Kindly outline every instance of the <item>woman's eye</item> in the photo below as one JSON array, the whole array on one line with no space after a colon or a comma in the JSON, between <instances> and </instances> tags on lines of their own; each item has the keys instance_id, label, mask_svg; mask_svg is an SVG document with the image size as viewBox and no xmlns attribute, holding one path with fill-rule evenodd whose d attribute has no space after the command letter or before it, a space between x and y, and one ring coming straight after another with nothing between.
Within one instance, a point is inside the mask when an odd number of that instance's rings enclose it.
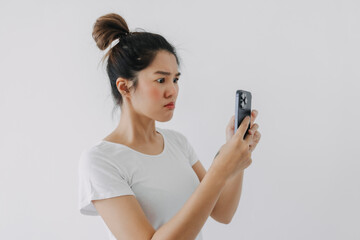
<instances>
[{"instance_id":1,"label":"woman's eye","mask_svg":"<svg viewBox=\"0 0 360 240\"><path fill-rule=\"evenodd\" d=\"M160 80L164 80L164 78L161 78L156 81Z\"/></svg>"},{"instance_id":2,"label":"woman's eye","mask_svg":"<svg viewBox=\"0 0 360 240\"><path fill-rule=\"evenodd\" d=\"M159 78L161 79L157 79L157 81L161 80L161 81L165 81L165 79L163 78ZM173 79L176 80L177 83L179 80L179 78L177 78ZM161 83L163 82L159 82Z\"/></svg>"}]
</instances>

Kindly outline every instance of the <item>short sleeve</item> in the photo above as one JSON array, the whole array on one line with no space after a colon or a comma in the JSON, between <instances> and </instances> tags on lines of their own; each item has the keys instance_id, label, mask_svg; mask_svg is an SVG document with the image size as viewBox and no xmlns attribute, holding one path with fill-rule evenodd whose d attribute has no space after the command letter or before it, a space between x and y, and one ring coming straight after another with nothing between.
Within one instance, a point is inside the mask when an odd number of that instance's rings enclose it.
<instances>
[{"instance_id":1,"label":"short sleeve","mask_svg":"<svg viewBox=\"0 0 360 240\"><path fill-rule=\"evenodd\" d=\"M187 150L186 151L188 155L189 161L191 166L195 164L198 160L198 157L193 147L187 139L186 140L186 145L185 145Z\"/></svg>"},{"instance_id":2,"label":"short sleeve","mask_svg":"<svg viewBox=\"0 0 360 240\"><path fill-rule=\"evenodd\" d=\"M92 200L103 199L125 195L135 195L128 183L126 172L112 164L102 153L94 150L86 149L81 154L78 167L79 185L79 198L78 207L81 214L98 216L99 215L91 201Z\"/></svg>"},{"instance_id":3,"label":"short sleeve","mask_svg":"<svg viewBox=\"0 0 360 240\"><path fill-rule=\"evenodd\" d=\"M188 159L191 166L193 166L199 159L193 147L186 137L182 133L175 131L179 138L182 143L182 144L184 150L184 152Z\"/></svg>"}]
</instances>

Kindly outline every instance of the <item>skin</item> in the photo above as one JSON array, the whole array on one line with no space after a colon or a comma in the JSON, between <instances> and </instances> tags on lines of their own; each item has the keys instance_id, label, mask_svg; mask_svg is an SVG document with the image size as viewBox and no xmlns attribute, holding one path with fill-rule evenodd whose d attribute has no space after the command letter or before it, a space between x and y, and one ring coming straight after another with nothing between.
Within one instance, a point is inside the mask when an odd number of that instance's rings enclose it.
<instances>
[{"instance_id":1,"label":"skin","mask_svg":"<svg viewBox=\"0 0 360 240\"><path fill-rule=\"evenodd\" d=\"M121 112L121 117L118 125L115 130L104 139L110 141L120 143L128 146L147 154L158 154L162 152L163 146L163 140L161 134L156 132L155 121L164 122L169 121L173 116L174 110L163 106L171 102L176 104L179 88L177 81L179 77L175 75L178 73L178 66L174 55L166 51L161 50L157 54L153 62L145 69L139 72L138 77L138 85L135 93L131 87L132 83L126 79L122 78L118 78L116 84L119 91L122 95L124 100ZM154 74L158 70L171 73L170 75Z\"/></svg>"},{"instance_id":2,"label":"skin","mask_svg":"<svg viewBox=\"0 0 360 240\"><path fill-rule=\"evenodd\" d=\"M156 155L161 153L163 149L163 140L161 134L156 132L155 121L164 122L171 120L174 113L174 109L169 109L163 106L171 102L176 102L179 90L177 80L178 66L174 55L166 51L159 51L151 65L139 72L138 78L139 80L136 92L131 87L132 83L126 79L122 78L118 78L116 84L119 91L123 97L124 103L122 107L122 114L118 125L114 131L107 136L104 140L124 144L140 152L151 155ZM214 220L223 223L229 223L234 215L238 206L241 194L244 170L231 178L227 179L225 186L214 206L211 216ZM260 126L254 122L258 114L258 110L252 110L249 134L251 135L251 141L250 148L251 152L255 149L260 139L261 135L257 130ZM226 128L226 142L230 140L234 135L235 116L232 116ZM201 183L207 172L199 160L193 167ZM158 70L171 73L169 75L155 74Z\"/></svg>"},{"instance_id":3,"label":"skin","mask_svg":"<svg viewBox=\"0 0 360 240\"><path fill-rule=\"evenodd\" d=\"M222 191L219 198L216 203L214 208L211 214L211 217L219 222L226 223L230 223L238 207L241 195L244 172L244 169L238 173L230 178L227 179L225 186ZM251 141L249 145L250 151L253 152L259 142L261 138L261 134L258 130L259 126L258 124L254 122L258 115L258 110L252 110L251 115L250 128L248 133L251 135ZM234 135L235 115L233 115L230 120L226 128L226 142L228 142ZM199 166L194 165L193 167L195 172L199 172L199 174L202 178L207 172L199 162Z\"/></svg>"}]
</instances>

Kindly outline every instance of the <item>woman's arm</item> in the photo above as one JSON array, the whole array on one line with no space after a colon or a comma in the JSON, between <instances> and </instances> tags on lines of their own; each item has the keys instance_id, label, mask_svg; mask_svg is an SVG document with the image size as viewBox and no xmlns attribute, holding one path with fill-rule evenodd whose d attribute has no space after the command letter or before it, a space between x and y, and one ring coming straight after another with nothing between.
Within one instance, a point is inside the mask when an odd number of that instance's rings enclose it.
<instances>
[{"instance_id":1,"label":"woman's arm","mask_svg":"<svg viewBox=\"0 0 360 240\"><path fill-rule=\"evenodd\" d=\"M148 220L135 196L122 196L111 198L92 201L96 209L110 230L117 239L162 240L187 240L196 238L212 211L226 183L227 176L221 168L217 168L216 165L212 165L206 175L196 189L177 214L155 231Z\"/></svg>"},{"instance_id":2,"label":"woman's arm","mask_svg":"<svg viewBox=\"0 0 360 240\"><path fill-rule=\"evenodd\" d=\"M206 175L202 180L200 184L181 209L175 216L157 230L151 239L157 240L168 239L180 240L185 239L183 240L195 239L213 210L214 207L225 185L227 177L223 172L212 165Z\"/></svg>"},{"instance_id":3,"label":"woman's arm","mask_svg":"<svg viewBox=\"0 0 360 240\"><path fill-rule=\"evenodd\" d=\"M211 214L211 217L215 220L221 223L227 224L231 222L231 220L235 213L238 206L241 194L243 178L244 171L240 171L240 172L228 179ZM200 183L204 177L207 173L199 159L193 166L193 170L198 175Z\"/></svg>"},{"instance_id":4,"label":"woman's arm","mask_svg":"<svg viewBox=\"0 0 360 240\"><path fill-rule=\"evenodd\" d=\"M230 179L228 179L222 192L211 214L212 218L219 222L227 224L230 223L238 207L240 199L242 188L243 179L244 171L241 171Z\"/></svg>"}]
</instances>

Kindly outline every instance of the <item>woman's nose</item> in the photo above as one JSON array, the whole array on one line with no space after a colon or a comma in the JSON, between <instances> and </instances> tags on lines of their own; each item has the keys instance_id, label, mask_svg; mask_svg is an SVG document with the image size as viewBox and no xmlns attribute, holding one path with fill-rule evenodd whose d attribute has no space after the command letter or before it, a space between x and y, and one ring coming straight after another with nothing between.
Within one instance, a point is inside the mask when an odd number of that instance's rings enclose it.
<instances>
[{"instance_id":1,"label":"woman's nose","mask_svg":"<svg viewBox=\"0 0 360 240\"><path fill-rule=\"evenodd\" d=\"M174 83L170 84L170 85L167 90L169 96L170 95L176 95L177 93L177 83Z\"/></svg>"}]
</instances>

